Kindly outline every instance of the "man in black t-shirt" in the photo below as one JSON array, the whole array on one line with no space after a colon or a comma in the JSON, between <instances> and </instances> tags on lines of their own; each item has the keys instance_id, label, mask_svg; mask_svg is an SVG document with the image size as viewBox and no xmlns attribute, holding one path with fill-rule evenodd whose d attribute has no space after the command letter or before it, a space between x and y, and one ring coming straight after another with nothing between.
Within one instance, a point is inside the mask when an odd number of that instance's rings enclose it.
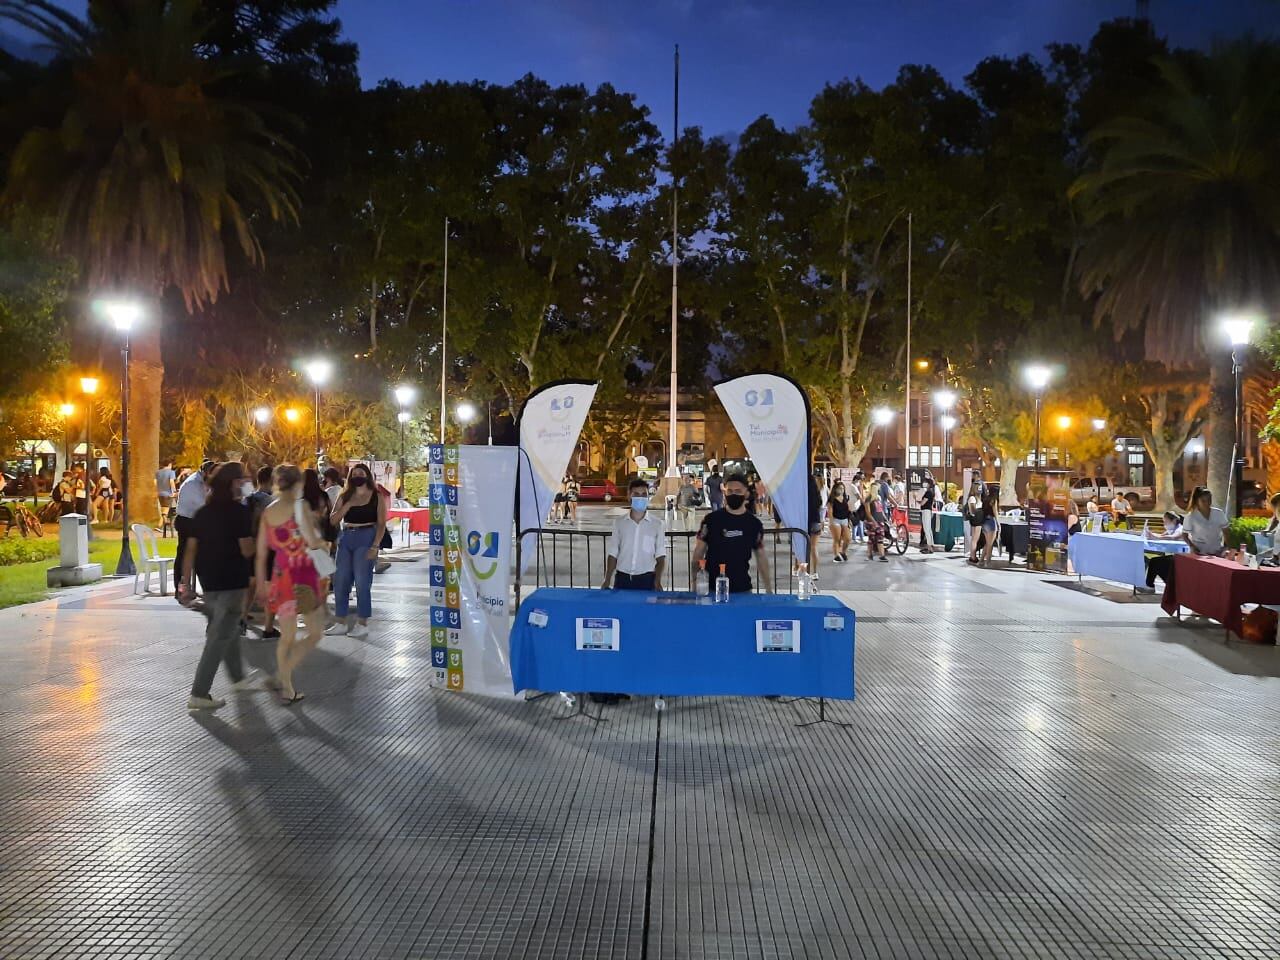
<instances>
[{"instance_id":1,"label":"man in black t-shirt","mask_svg":"<svg viewBox=\"0 0 1280 960\"><path fill-rule=\"evenodd\" d=\"M732 593L746 593L752 590L750 567L751 556L754 551L760 576L766 592L772 593L773 589L763 542L764 529L762 522L747 510L748 487L744 477L733 475L726 478L723 486L725 507L708 514L698 531L698 540L693 556L695 567L699 560L705 559L707 573L713 585L719 574L720 565L724 565Z\"/></svg>"}]
</instances>

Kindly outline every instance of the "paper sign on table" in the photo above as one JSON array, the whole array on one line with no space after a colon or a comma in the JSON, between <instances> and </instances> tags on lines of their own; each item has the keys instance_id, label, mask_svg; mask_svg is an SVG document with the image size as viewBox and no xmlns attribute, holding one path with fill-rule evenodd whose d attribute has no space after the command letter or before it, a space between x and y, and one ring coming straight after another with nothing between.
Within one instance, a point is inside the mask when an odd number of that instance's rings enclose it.
<instances>
[{"instance_id":1,"label":"paper sign on table","mask_svg":"<svg viewBox=\"0 0 1280 960\"><path fill-rule=\"evenodd\" d=\"M619 620L612 618L576 618L576 650L591 650L618 651L620 643Z\"/></svg>"},{"instance_id":2,"label":"paper sign on table","mask_svg":"<svg viewBox=\"0 0 1280 960\"><path fill-rule=\"evenodd\" d=\"M796 620L757 620L756 628L757 652L762 653L782 652L787 653L798 653L800 648L800 623Z\"/></svg>"}]
</instances>

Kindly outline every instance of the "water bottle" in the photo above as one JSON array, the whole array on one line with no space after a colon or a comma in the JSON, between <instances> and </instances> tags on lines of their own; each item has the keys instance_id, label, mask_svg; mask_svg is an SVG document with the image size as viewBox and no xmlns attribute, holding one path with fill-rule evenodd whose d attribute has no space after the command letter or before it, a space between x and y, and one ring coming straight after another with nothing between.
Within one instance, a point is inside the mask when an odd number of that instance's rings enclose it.
<instances>
[{"instance_id":1,"label":"water bottle","mask_svg":"<svg viewBox=\"0 0 1280 960\"><path fill-rule=\"evenodd\" d=\"M1150 519L1144 521L1143 534L1143 540L1147 542L1150 538Z\"/></svg>"},{"instance_id":2,"label":"water bottle","mask_svg":"<svg viewBox=\"0 0 1280 960\"><path fill-rule=\"evenodd\" d=\"M812 579L807 570L807 564L801 563L799 566L797 589L796 595L798 600L806 601L812 598L813 590Z\"/></svg>"},{"instance_id":3,"label":"water bottle","mask_svg":"<svg viewBox=\"0 0 1280 960\"><path fill-rule=\"evenodd\" d=\"M695 595L700 599L704 599L709 597L709 577L705 568L705 560L699 560L699 568L695 575L694 588Z\"/></svg>"},{"instance_id":4,"label":"water bottle","mask_svg":"<svg viewBox=\"0 0 1280 960\"><path fill-rule=\"evenodd\" d=\"M729 603L730 589L729 580L725 572L725 564L719 564L719 574L715 582L715 603Z\"/></svg>"}]
</instances>

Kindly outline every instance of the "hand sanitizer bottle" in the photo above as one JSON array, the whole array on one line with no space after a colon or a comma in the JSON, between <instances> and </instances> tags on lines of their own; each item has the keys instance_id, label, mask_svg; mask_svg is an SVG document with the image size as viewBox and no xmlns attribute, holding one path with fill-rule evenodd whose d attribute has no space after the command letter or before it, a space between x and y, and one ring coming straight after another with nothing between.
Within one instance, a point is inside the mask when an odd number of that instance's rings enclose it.
<instances>
[{"instance_id":1,"label":"hand sanitizer bottle","mask_svg":"<svg viewBox=\"0 0 1280 960\"><path fill-rule=\"evenodd\" d=\"M695 595L700 601L705 600L709 597L709 577L705 567L705 559L698 561L699 568L695 575L694 588Z\"/></svg>"},{"instance_id":2,"label":"hand sanitizer bottle","mask_svg":"<svg viewBox=\"0 0 1280 960\"><path fill-rule=\"evenodd\" d=\"M730 594L729 586L729 580L725 573L725 564L719 564L719 574L715 583L715 603L728 603Z\"/></svg>"},{"instance_id":3,"label":"hand sanitizer bottle","mask_svg":"<svg viewBox=\"0 0 1280 960\"><path fill-rule=\"evenodd\" d=\"M796 596L798 600L806 601L811 599L813 593L811 575L807 572L807 563L800 563L799 568Z\"/></svg>"},{"instance_id":4,"label":"hand sanitizer bottle","mask_svg":"<svg viewBox=\"0 0 1280 960\"><path fill-rule=\"evenodd\" d=\"M1144 521L1143 532L1143 538L1144 542L1150 540L1150 519Z\"/></svg>"}]
</instances>

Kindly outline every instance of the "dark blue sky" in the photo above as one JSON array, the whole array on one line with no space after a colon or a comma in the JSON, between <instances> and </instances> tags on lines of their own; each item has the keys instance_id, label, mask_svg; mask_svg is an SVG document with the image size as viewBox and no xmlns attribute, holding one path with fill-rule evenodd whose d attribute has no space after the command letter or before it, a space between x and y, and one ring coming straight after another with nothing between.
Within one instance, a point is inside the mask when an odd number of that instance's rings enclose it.
<instances>
[{"instance_id":1,"label":"dark blue sky","mask_svg":"<svg viewBox=\"0 0 1280 960\"><path fill-rule=\"evenodd\" d=\"M530 71L554 83L607 81L640 97L668 137L671 124L671 55L674 42L682 46L681 121L715 134L740 130L762 112L790 125L804 120L810 98L827 82L858 75L877 87L892 79L901 63L931 63L957 83L983 56L1041 51L1049 41L1086 42L1100 21L1134 13L1132 0L687 0L340 0L337 8L347 34L360 45L362 79L367 86L386 76L414 84L429 79L510 81ZM1278 0L1150 0L1151 16L1158 31L1179 45L1207 45L1212 38L1242 32L1273 34L1280 19Z\"/></svg>"}]
</instances>

